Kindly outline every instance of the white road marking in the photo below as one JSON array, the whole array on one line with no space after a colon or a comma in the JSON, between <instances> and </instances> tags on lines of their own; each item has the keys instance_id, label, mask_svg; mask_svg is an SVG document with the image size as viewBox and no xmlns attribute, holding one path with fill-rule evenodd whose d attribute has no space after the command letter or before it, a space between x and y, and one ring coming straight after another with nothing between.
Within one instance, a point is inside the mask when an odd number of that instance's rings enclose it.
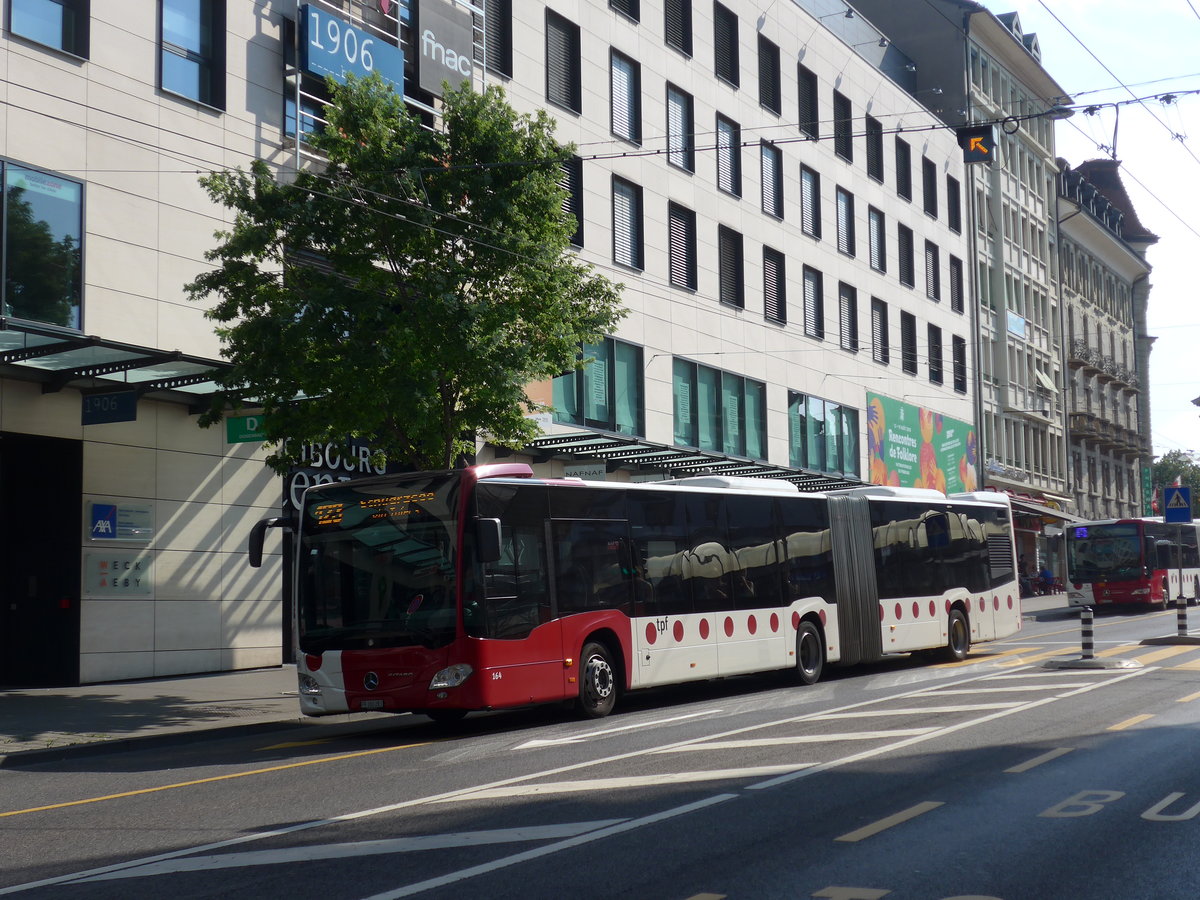
<instances>
[{"instance_id":1,"label":"white road marking","mask_svg":"<svg viewBox=\"0 0 1200 900\"><path fill-rule=\"evenodd\" d=\"M864 718L890 716L904 716L959 712L980 712L992 710L1014 708L1024 705L1022 701L1006 702L903 708L882 708L874 710L859 710L851 712L845 712L822 714L813 717L813 721L821 721L856 718Z\"/></svg>"},{"instance_id":2,"label":"white road marking","mask_svg":"<svg viewBox=\"0 0 1200 900\"><path fill-rule=\"evenodd\" d=\"M568 793L601 792L634 788L658 787L662 785L685 784L734 779L764 777L791 773L816 764L806 763L684 772L519 785L484 789L476 792L439 801L445 803L517 797L543 796Z\"/></svg>"},{"instance_id":3,"label":"white road marking","mask_svg":"<svg viewBox=\"0 0 1200 900\"><path fill-rule=\"evenodd\" d=\"M1073 748L1057 748L1025 762L1004 770L1005 773L1012 773L1017 774L1026 772L1042 764L1053 760L1072 752Z\"/></svg>"},{"instance_id":4,"label":"white road marking","mask_svg":"<svg viewBox=\"0 0 1200 900\"><path fill-rule=\"evenodd\" d=\"M1029 685L1018 685L1007 687L939 690L934 693L935 696L970 695L996 693L1005 693L1047 691L1075 688L1087 685L1091 682L1068 682L1064 683Z\"/></svg>"},{"instance_id":5,"label":"white road marking","mask_svg":"<svg viewBox=\"0 0 1200 900\"><path fill-rule=\"evenodd\" d=\"M939 729L931 727L927 728L897 729L880 731L848 732L829 734L791 736L771 738L713 741L683 746L670 747L656 752L661 753L670 753L762 747L801 744L821 744L845 741L887 739L920 735L930 733Z\"/></svg>"},{"instance_id":6,"label":"white road marking","mask_svg":"<svg viewBox=\"0 0 1200 900\"><path fill-rule=\"evenodd\" d=\"M632 724L595 732L558 738L530 740L511 749L517 750L567 744L581 743L594 738L683 721L718 714L723 710L717 709L683 715L670 718Z\"/></svg>"},{"instance_id":7,"label":"white road marking","mask_svg":"<svg viewBox=\"0 0 1200 900\"><path fill-rule=\"evenodd\" d=\"M627 819L611 819L598 821L419 836L394 839L294 847L271 850L211 855L163 861L131 869L99 875L76 882L81 883L258 866L297 863L378 855L567 838L619 824Z\"/></svg>"}]
</instances>

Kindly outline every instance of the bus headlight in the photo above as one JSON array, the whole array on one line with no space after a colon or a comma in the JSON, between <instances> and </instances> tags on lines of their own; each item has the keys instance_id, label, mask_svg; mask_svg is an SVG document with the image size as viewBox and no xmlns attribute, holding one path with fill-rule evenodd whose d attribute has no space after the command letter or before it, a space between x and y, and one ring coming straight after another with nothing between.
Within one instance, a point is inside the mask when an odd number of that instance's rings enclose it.
<instances>
[{"instance_id":1,"label":"bus headlight","mask_svg":"<svg viewBox=\"0 0 1200 900\"><path fill-rule=\"evenodd\" d=\"M450 666L436 673L432 679L429 686L430 690L442 688L455 688L464 683L473 673L473 669L469 664L459 663Z\"/></svg>"},{"instance_id":2,"label":"bus headlight","mask_svg":"<svg viewBox=\"0 0 1200 900\"><path fill-rule=\"evenodd\" d=\"M1151 593L1150 588L1146 587L1132 590L1131 594L1135 596L1143 595L1147 595Z\"/></svg>"},{"instance_id":3,"label":"bus headlight","mask_svg":"<svg viewBox=\"0 0 1200 900\"><path fill-rule=\"evenodd\" d=\"M298 689L300 694L305 695L317 695L321 694L321 687L319 683L309 675L301 673L298 676Z\"/></svg>"}]
</instances>

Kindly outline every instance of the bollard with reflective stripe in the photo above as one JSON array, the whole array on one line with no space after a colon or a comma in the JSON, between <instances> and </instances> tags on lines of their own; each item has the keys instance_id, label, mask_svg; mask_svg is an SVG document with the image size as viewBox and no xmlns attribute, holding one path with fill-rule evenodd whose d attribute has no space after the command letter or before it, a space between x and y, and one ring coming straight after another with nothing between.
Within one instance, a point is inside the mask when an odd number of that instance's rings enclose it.
<instances>
[{"instance_id":1,"label":"bollard with reflective stripe","mask_svg":"<svg viewBox=\"0 0 1200 900\"><path fill-rule=\"evenodd\" d=\"M1081 612L1082 644L1082 659L1089 660L1094 658L1093 608L1084 605Z\"/></svg>"},{"instance_id":2,"label":"bollard with reflective stripe","mask_svg":"<svg viewBox=\"0 0 1200 900\"><path fill-rule=\"evenodd\" d=\"M1188 633L1187 610L1187 602L1181 590L1176 600L1177 612L1177 631L1179 636L1184 636Z\"/></svg>"}]
</instances>

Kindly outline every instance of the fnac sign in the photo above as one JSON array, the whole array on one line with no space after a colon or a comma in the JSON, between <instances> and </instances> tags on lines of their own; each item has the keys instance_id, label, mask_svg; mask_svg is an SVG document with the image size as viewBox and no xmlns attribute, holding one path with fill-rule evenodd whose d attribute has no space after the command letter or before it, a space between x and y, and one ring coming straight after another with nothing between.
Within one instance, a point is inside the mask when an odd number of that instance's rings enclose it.
<instances>
[{"instance_id":1,"label":"fnac sign","mask_svg":"<svg viewBox=\"0 0 1200 900\"><path fill-rule=\"evenodd\" d=\"M443 82L449 83L451 88L457 88L463 81L472 79L474 68L474 28L470 11L449 0L421 0L418 10L417 34L419 51L418 62L420 89L441 97Z\"/></svg>"}]
</instances>

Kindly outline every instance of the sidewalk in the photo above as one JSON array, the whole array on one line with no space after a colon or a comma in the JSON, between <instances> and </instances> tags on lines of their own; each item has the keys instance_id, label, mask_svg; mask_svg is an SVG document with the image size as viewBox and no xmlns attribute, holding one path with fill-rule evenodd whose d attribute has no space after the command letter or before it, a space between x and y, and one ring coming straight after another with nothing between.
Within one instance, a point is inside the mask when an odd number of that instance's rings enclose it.
<instances>
[{"instance_id":1,"label":"sidewalk","mask_svg":"<svg viewBox=\"0 0 1200 900\"><path fill-rule=\"evenodd\" d=\"M380 714L310 718L300 714L296 690L295 665L273 668L71 687L0 690L0 766L43 761L86 752L110 752L129 748L135 740L139 747L154 740L168 742L257 730L267 731L379 719ZM395 722L394 715L382 716Z\"/></svg>"}]
</instances>

